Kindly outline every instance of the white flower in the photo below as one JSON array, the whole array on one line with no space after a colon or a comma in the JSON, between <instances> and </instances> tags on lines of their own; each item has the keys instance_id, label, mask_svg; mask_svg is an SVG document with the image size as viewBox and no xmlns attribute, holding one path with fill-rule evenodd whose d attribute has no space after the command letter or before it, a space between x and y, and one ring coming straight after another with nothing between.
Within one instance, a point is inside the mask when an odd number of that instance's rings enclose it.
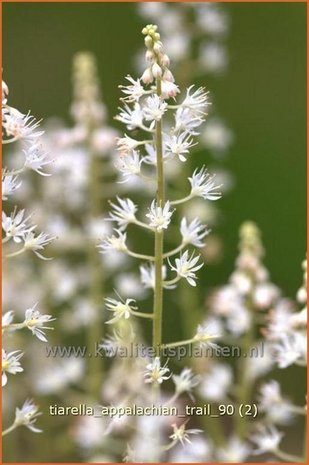
<instances>
[{"instance_id":1,"label":"white flower","mask_svg":"<svg viewBox=\"0 0 309 465\"><path fill-rule=\"evenodd\" d=\"M281 433L273 426L259 425L257 433L250 436L251 441L256 444L257 448L251 452L255 455L263 454L267 452L271 452L277 449L281 440L283 436L283 433Z\"/></svg>"},{"instance_id":2,"label":"white flower","mask_svg":"<svg viewBox=\"0 0 309 465\"><path fill-rule=\"evenodd\" d=\"M28 226L26 222L30 219L31 215L24 219L24 210L19 210L21 211L16 212L16 208L11 214L9 218L4 211L2 214L2 227L5 233L7 238L13 238L14 242L20 243L24 234L33 230L37 226Z\"/></svg>"},{"instance_id":3,"label":"white flower","mask_svg":"<svg viewBox=\"0 0 309 465\"><path fill-rule=\"evenodd\" d=\"M6 116L3 126L6 132L7 136L11 136L18 139L22 138L27 139L31 141L36 139L42 135L45 131L35 132L35 130L39 127L40 121L38 121L29 113L25 115L18 111L17 109L10 107L9 112Z\"/></svg>"},{"instance_id":4,"label":"white flower","mask_svg":"<svg viewBox=\"0 0 309 465\"><path fill-rule=\"evenodd\" d=\"M126 104L123 109L119 109L121 110L120 114L115 118L126 125L127 125L128 129L131 130L141 127L143 124L143 117L144 117L142 109L140 105L141 104L136 103L135 102L133 110Z\"/></svg>"},{"instance_id":5,"label":"white flower","mask_svg":"<svg viewBox=\"0 0 309 465\"><path fill-rule=\"evenodd\" d=\"M289 335L283 334L280 339L279 343L274 345L274 349L276 354L276 360L279 368L285 368L295 363L299 363L303 364L306 363L307 353L307 345L306 334L299 332L295 332Z\"/></svg>"},{"instance_id":6,"label":"white flower","mask_svg":"<svg viewBox=\"0 0 309 465\"><path fill-rule=\"evenodd\" d=\"M175 259L175 267L170 262L171 269L177 273L178 277L182 277L186 279L191 286L196 286L196 282L197 276L196 278L195 272L202 268L203 263L197 265L200 255L194 257L194 251L189 258L189 252L187 249L180 257Z\"/></svg>"},{"instance_id":7,"label":"white flower","mask_svg":"<svg viewBox=\"0 0 309 465\"><path fill-rule=\"evenodd\" d=\"M140 160L139 154L138 152L133 150L132 152L128 153L123 156L120 156L115 164L116 168L121 172L124 178L127 178L133 175L139 175L141 171L141 166L142 160ZM129 179L126 179L122 182L125 182Z\"/></svg>"},{"instance_id":8,"label":"white flower","mask_svg":"<svg viewBox=\"0 0 309 465\"><path fill-rule=\"evenodd\" d=\"M148 97L145 104L143 108L143 113L146 120L154 122L155 121L160 121L163 115L167 110L167 103L161 99L158 95L155 95Z\"/></svg>"},{"instance_id":9,"label":"white flower","mask_svg":"<svg viewBox=\"0 0 309 465\"><path fill-rule=\"evenodd\" d=\"M198 4L199 8L198 8L196 17L198 26L205 32L210 35L219 36L225 35L228 29L228 18L224 11L220 9L220 5L216 4L208 3L203 4Z\"/></svg>"},{"instance_id":10,"label":"white flower","mask_svg":"<svg viewBox=\"0 0 309 465\"><path fill-rule=\"evenodd\" d=\"M233 375L232 370L230 366L226 364L213 363L210 366L202 380L198 389L201 396L206 399L213 402L224 402L227 398L227 394L232 384L233 380Z\"/></svg>"},{"instance_id":11,"label":"white flower","mask_svg":"<svg viewBox=\"0 0 309 465\"><path fill-rule=\"evenodd\" d=\"M157 201L153 200L149 209L149 213L145 215L148 217L150 221L150 226L155 228L158 231L162 231L163 229L167 229L170 222L173 211L170 211L170 203L168 200L165 204L163 208L162 207L157 205Z\"/></svg>"},{"instance_id":12,"label":"white flower","mask_svg":"<svg viewBox=\"0 0 309 465\"><path fill-rule=\"evenodd\" d=\"M43 151L41 146L39 144L35 144L23 151L25 156L25 161L24 166L34 171L43 176L49 176L52 174L43 172L42 169L44 166L48 165L54 161L49 159L49 153Z\"/></svg>"},{"instance_id":13,"label":"white flower","mask_svg":"<svg viewBox=\"0 0 309 465\"><path fill-rule=\"evenodd\" d=\"M138 307L133 307L132 304L136 301L132 299L126 299L126 301L124 302L118 301L114 299L110 298L106 298L105 300L106 304L106 308L110 311L114 313L114 314L113 318L107 321L108 325L116 322L123 318L126 319L130 318L131 314L131 311L136 309Z\"/></svg>"},{"instance_id":14,"label":"white flower","mask_svg":"<svg viewBox=\"0 0 309 465\"><path fill-rule=\"evenodd\" d=\"M155 285L155 268L153 264L149 264L145 265L141 265L140 267L141 281L145 288L149 288L154 289ZM166 266L162 266L162 279L164 280L166 277ZM173 286L164 285L164 288L168 289L172 289L175 287Z\"/></svg>"},{"instance_id":15,"label":"white flower","mask_svg":"<svg viewBox=\"0 0 309 465\"><path fill-rule=\"evenodd\" d=\"M110 220L118 223L119 229L121 231L125 230L129 223L134 223L136 220L135 214L137 210L136 205L129 198L123 199L117 197L118 205L111 202L111 207L112 205L113 210L110 214Z\"/></svg>"},{"instance_id":16,"label":"white flower","mask_svg":"<svg viewBox=\"0 0 309 465\"><path fill-rule=\"evenodd\" d=\"M187 89L187 93L186 97L182 103L181 102L181 107L190 109L193 113L194 114L205 113L206 108L210 104L208 100L208 92L205 92L205 89L202 87L199 88L192 93L192 96L190 93L192 89L193 91L194 85L192 85Z\"/></svg>"},{"instance_id":17,"label":"white flower","mask_svg":"<svg viewBox=\"0 0 309 465\"><path fill-rule=\"evenodd\" d=\"M20 350L13 351L8 353L3 349L2 350L2 386L5 386L7 383L7 374L5 373L9 373L14 375L19 372L23 372L23 368L21 366L19 361L23 354Z\"/></svg>"},{"instance_id":18,"label":"white flower","mask_svg":"<svg viewBox=\"0 0 309 465\"><path fill-rule=\"evenodd\" d=\"M11 324L14 318L14 313L13 311L9 311L2 315L2 328Z\"/></svg>"},{"instance_id":19,"label":"white flower","mask_svg":"<svg viewBox=\"0 0 309 465\"><path fill-rule=\"evenodd\" d=\"M39 411L38 406L37 406L30 400L26 400L21 409L17 408L16 407L15 415L15 419L14 423L17 427L18 426L24 425L25 426L32 431L38 433L43 431L33 426L33 425L36 421L36 417L42 414Z\"/></svg>"},{"instance_id":20,"label":"white flower","mask_svg":"<svg viewBox=\"0 0 309 465\"><path fill-rule=\"evenodd\" d=\"M214 42L209 42L202 45L200 51L200 55L199 59L200 65L206 72L215 73L222 73L225 69L227 65L228 61L227 53L226 52L226 48L222 45L218 43Z\"/></svg>"},{"instance_id":21,"label":"white flower","mask_svg":"<svg viewBox=\"0 0 309 465\"><path fill-rule=\"evenodd\" d=\"M204 118L202 113L198 114L189 108L179 107L175 114L175 132L180 131L184 131L189 133L193 135L198 135L199 133L195 130L204 122Z\"/></svg>"},{"instance_id":22,"label":"white flower","mask_svg":"<svg viewBox=\"0 0 309 465\"><path fill-rule=\"evenodd\" d=\"M225 446L218 449L217 453L217 457L220 463L243 463L250 453L251 451L249 445L242 441L236 436L231 436Z\"/></svg>"},{"instance_id":23,"label":"white flower","mask_svg":"<svg viewBox=\"0 0 309 465\"><path fill-rule=\"evenodd\" d=\"M159 357L155 357L153 361L146 366L146 370L144 374L145 379L145 383L158 384L162 384L164 380L168 380L171 376L171 374L167 375L170 371L168 367L167 366L167 361L164 366L161 366Z\"/></svg>"},{"instance_id":24,"label":"white flower","mask_svg":"<svg viewBox=\"0 0 309 465\"><path fill-rule=\"evenodd\" d=\"M173 429L173 433L170 437L173 441L178 442L180 442L184 447L185 443L185 442L190 443L191 443L190 436L191 435L202 433L202 430L198 429L186 429L186 426L187 422L185 422L179 427L175 424L172 425Z\"/></svg>"},{"instance_id":25,"label":"white flower","mask_svg":"<svg viewBox=\"0 0 309 465\"><path fill-rule=\"evenodd\" d=\"M122 100L129 102L138 102L141 97L147 93L144 88L141 84L139 79L135 80L129 75L125 78L132 84L126 86L120 85L119 87L122 91L126 95Z\"/></svg>"},{"instance_id":26,"label":"white flower","mask_svg":"<svg viewBox=\"0 0 309 465\"><path fill-rule=\"evenodd\" d=\"M156 166L157 162L157 157L155 145L147 143L149 144L145 144L145 148L147 155L143 157L143 162ZM168 159L170 155L170 154L166 152L165 147L165 141L163 137L163 157L164 161Z\"/></svg>"},{"instance_id":27,"label":"white flower","mask_svg":"<svg viewBox=\"0 0 309 465\"><path fill-rule=\"evenodd\" d=\"M199 219L195 218L192 222L188 224L187 219L183 218L181 222L180 230L182 237L183 243L187 244L191 244L197 247L203 247L205 244L201 241L205 236L209 234L210 230L204 225L200 223Z\"/></svg>"},{"instance_id":28,"label":"white flower","mask_svg":"<svg viewBox=\"0 0 309 465\"><path fill-rule=\"evenodd\" d=\"M200 345L205 347L209 346L214 348L218 348L218 345L213 342L212 341L219 338L219 334L215 334L217 333L211 329L208 325L198 325L197 331L195 336L194 337L195 340L200 343Z\"/></svg>"},{"instance_id":29,"label":"white flower","mask_svg":"<svg viewBox=\"0 0 309 465\"><path fill-rule=\"evenodd\" d=\"M26 310L25 315L24 325L40 340L47 343L47 339L43 330L52 329L51 327L45 325L50 322L56 320L50 315L46 314L42 314L36 309L37 303L33 307Z\"/></svg>"},{"instance_id":30,"label":"white flower","mask_svg":"<svg viewBox=\"0 0 309 465\"><path fill-rule=\"evenodd\" d=\"M228 149L232 143L234 138L231 130L226 127L222 121L214 118L208 120L204 131L202 132L201 137L204 145L210 150L221 153Z\"/></svg>"},{"instance_id":31,"label":"white flower","mask_svg":"<svg viewBox=\"0 0 309 465\"><path fill-rule=\"evenodd\" d=\"M192 389L193 388L199 384L200 380L200 376L198 375L193 375L192 370L189 368L185 368L181 371L180 375L174 375L173 374L172 379L175 385L177 394L180 394L184 392L188 392L190 393Z\"/></svg>"},{"instance_id":32,"label":"white flower","mask_svg":"<svg viewBox=\"0 0 309 465\"><path fill-rule=\"evenodd\" d=\"M38 251L38 250L42 250L46 247L45 246L52 242L57 237L41 232L37 237L32 231L28 231L23 235L24 247L25 250L31 250L40 258L44 260L49 260L49 258L47 258L41 255Z\"/></svg>"},{"instance_id":33,"label":"white flower","mask_svg":"<svg viewBox=\"0 0 309 465\"><path fill-rule=\"evenodd\" d=\"M196 196L201 197L208 200L217 200L221 198L221 194L218 190L222 185L216 185L213 180L216 175L210 175L205 167L200 168L202 169L195 169L194 173L193 173L192 177L188 178L191 185L191 195L192 197Z\"/></svg>"},{"instance_id":34,"label":"white flower","mask_svg":"<svg viewBox=\"0 0 309 465\"><path fill-rule=\"evenodd\" d=\"M125 134L126 135L122 138L118 138L117 143L118 151L126 153L131 151L138 147L140 145L140 141L134 139L130 137Z\"/></svg>"},{"instance_id":35,"label":"white flower","mask_svg":"<svg viewBox=\"0 0 309 465\"><path fill-rule=\"evenodd\" d=\"M126 233L123 234L123 233L116 229L115 228L115 232L118 236L118 237L114 235L107 237L98 247L102 249L102 253L112 250L125 252L127 250L126 241Z\"/></svg>"},{"instance_id":36,"label":"white flower","mask_svg":"<svg viewBox=\"0 0 309 465\"><path fill-rule=\"evenodd\" d=\"M20 181L19 180L18 176L10 175L4 172L2 178L2 198L3 200L7 200L10 195L11 195L21 186L22 182Z\"/></svg>"},{"instance_id":37,"label":"white flower","mask_svg":"<svg viewBox=\"0 0 309 465\"><path fill-rule=\"evenodd\" d=\"M186 132L182 132L175 135L168 135L165 139L165 150L167 151L167 155L177 155L182 162L186 162L186 156L189 152L189 149L193 146L198 144L193 142L190 133Z\"/></svg>"},{"instance_id":38,"label":"white flower","mask_svg":"<svg viewBox=\"0 0 309 465\"><path fill-rule=\"evenodd\" d=\"M264 412L267 418L271 423L288 424L293 416L290 402L282 397L280 384L276 380L271 380L263 384L260 388L258 400L259 400L259 411Z\"/></svg>"}]
</instances>

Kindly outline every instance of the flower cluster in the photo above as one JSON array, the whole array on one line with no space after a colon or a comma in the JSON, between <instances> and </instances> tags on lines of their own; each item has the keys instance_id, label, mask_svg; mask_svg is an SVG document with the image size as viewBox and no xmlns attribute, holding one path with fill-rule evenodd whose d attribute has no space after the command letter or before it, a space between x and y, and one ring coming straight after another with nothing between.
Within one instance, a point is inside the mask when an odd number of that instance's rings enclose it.
<instances>
[{"instance_id":1,"label":"flower cluster","mask_svg":"<svg viewBox=\"0 0 309 465\"><path fill-rule=\"evenodd\" d=\"M52 162L49 153L44 150L41 140L43 133L40 129L40 123L30 113L24 114L8 104L8 86L2 82L2 122L3 144L7 145L15 142L20 146L19 151L23 153L24 163L20 168L12 169L4 168L2 175L2 200L8 200L12 201L14 196L23 183L19 176L27 170L31 170L43 176L50 176L43 169ZM39 233L35 232L37 225L31 223L32 214L26 214L25 210L16 207L9 213L3 210L2 215L3 244L6 244L4 257L9 258L17 256L29 250L33 251L36 256L44 260L49 260L41 253L48 244L54 240L55 236L43 232ZM45 329L50 329L47 323L54 320L50 315L42 315L34 306L26 310L24 321L20 323L13 323L14 311L7 311L2 318L2 329L6 343L6 335L15 331L27 328L40 340L46 342ZM7 434L20 425L24 425L34 432L41 432L33 424L39 414L38 409L31 401L26 401L21 409L16 408L15 419L12 425L2 433ZM3 347L2 352L2 387L8 383L8 375L14 375L24 371L20 361L24 354L21 350L8 351Z\"/></svg>"},{"instance_id":2,"label":"flower cluster","mask_svg":"<svg viewBox=\"0 0 309 465\"><path fill-rule=\"evenodd\" d=\"M154 297L153 313L137 311L135 300L130 298L118 300L111 297L106 299L106 309L114 315L106 323L115 325L114 336L103 343L103 348L124 346L122 339L123 329L137 326L133 317L150 319L153 325L153 348L156 352L156 356L146 357L144 380L145 384L157 388L172 376L175 386L175 394L169 402L173 403L184 391L191 395L191 389L199 384L199 379L189 368L185 368L180 375L172 374L167 364L162 362L160 354L161 348L192 344L203 346L216 346L213 341L219 337L206 326L199 325L194 336L188 340L163 345L158 325L162 325L162 297L163 289L174 289L180 280L186 280L189 285L196 286L197 273L203 266L200 255L191 250L192 247L200 248L204 246L204 240L211 230L196 217L190 221L185 217L181 218L179 226L180 244L174 249L165 252L164 236L168 233L174 222L174 214L178 206L189 202L197 196L207 201L215 201L221 198L220 185L204 166L196 170L188 179L191 189L186 197L177 199L165 197L166 180L165 173L170 163L178 160L184 164L190 156L190 150L195 144L194 139L199 133L199 128L205 120L210 98L204 88L189 86L183 97L170 68L170 60L164 49L157 26L148 24L142 31L146 48L146 68L138 79L127 76L128 85L119 86L122 92L124 105L116 118L126 125L127 131L134 130L134 138L127 134L118 139L119 161L115 163L126 181L138 177L156 187L156 197L149 201L148 210L143 217L138 206L129 198L117 197L117 202L111 202L111 211L108 219L115 223L114 234L106 235L99 245L100 252L104 254L114 251L120 252L146 262L140 265L141 280L145 287L153 289ZM155 246L154 254L149 255L132 250L129 244L129 231L132 226L141 228L154 236ZM173 425L170 448L190 441L188 436L201 431L187 429L184 424L180 426ZM171 115L172 127L164 119Z\"/></svg>"}]
</instances>

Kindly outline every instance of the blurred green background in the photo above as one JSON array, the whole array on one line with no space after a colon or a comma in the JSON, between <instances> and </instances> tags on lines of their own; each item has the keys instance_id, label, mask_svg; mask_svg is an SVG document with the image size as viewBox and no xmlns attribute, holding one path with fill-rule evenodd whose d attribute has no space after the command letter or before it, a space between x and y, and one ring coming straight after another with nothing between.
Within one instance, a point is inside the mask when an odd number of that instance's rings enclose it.
<instances>
[{"instance_id":1,"label":"blurred green background","mask_svg":"<svg viewBox=\"0 0 309 465\"><path fill-rule=\"evenodd\" d=\"M222 283L231 270L236 251L238 227L243 220L252 219L260 225L267 253L266 262L275 283L282 287L289 296L293 296L301 281L300 263L304 256L306 243L305 215L306 167L306 5L289 3L241 3L223 5L231 19L231 29L229 42L230 65L226 74L220 78L209 78L203 83L215 98L216 108L235 132L236 140L225 165L234 173L237 184L233 192L220 201L225 217L219 229L225 240L225 259L217 268L207 271L210 282ZM25 111L30 108L32 113L45 119L55 115L67 117L71 96L71 62L73 54L80 50L90 50L97 56L104 97L112 118L117 112L119 93L118 84L123 83L124 77L128 72L134 75L133 57L142 43L140 31L143 24L134 3L56 4L4 4L3 39L4 48L3 53L4 77L9 84L11 104Z\"/></svg>"},{"instance_id":2,"label":"blurred green background","mask_svg":"<svg viewBox=\"0 0 309 465\"><path fill-rule=\"evenodd\" d=\"M205 267L204 276L200 281L204 288L225 283L232 270L237 250L239 225L245 220L252 219L261 228L267 254L265 261L271 273L272 281L282 288L286 295L293 298L302 281L301 263L306 251L306 4L289 3L236 3L223 5L231 20L231 29L228 43L230 62L227 73L220 77L210 77L196 82L207 87L219 113L235 133L235 142L224 165L234 174L236 183L234 190L219 202L224 215L217 230L224 239L224 259L216 265ZM119 93L118 85L124 82L124 76L129 73L136 75L132 60L143 42L140 32L143 25L134 3L113 4L109 3L59 4L12 3L3 5L3 58L4 78L10 89L10 104L25 112L30 108L33 115L46 119L52 116L67 118L71 99L71 64L73 55L80 50L90 50L97 56L103 96L112 118L117 112ZM49 442L39 437L37 444L42 443L49 460L55 455ZM295 390L293 377L289 376L286 380L288 393ZM171 326L177 321L177 312L168 316ZM198 163L209 162L199 156ZM31 459L34 452L27 450ZM38 459L44 458L40 451Z\"/></svg>"}]
</instances>

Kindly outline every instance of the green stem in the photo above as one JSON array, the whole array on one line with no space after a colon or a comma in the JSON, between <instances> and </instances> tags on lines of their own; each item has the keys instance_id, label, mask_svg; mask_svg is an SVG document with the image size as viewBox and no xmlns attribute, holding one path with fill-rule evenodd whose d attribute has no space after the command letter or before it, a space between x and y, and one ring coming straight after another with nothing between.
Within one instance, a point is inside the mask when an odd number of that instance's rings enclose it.
<instances>
[{"instance_id":1,"label":"green stem","mask_svg":"<svg viewBox=\"0 0 309 465\"><path fill-rule=\"evenodd\" d=\"M2 436L4 436L8 434L17 428L17 426L14 422L11 426L2 432Z\"/></svg>"},{"instance_id":2,"label":"green stem","mask_svg":"<svg viewBox=\"0 0 309 465\"><path fill-rule=\"evenodd\" d=\"M163 251L164 235L163 231L155 230L155 277L154 300L154 307L153 311L154 315L153 332L153 347L155 348L157 355L159 355L162 338L162 318L163 296L163 278L162 274L163 260ZM157 205L163 207L165 199L164 170L163 167L163 153L162 130L162 124L161 120L156 122L155 137L157 168ZM161 95L161 79L157 78L156 84L158 97Z\"/></svg>"},{"instance_id":3,"label":"green stem","mask_svg":"<svg viewBox=\"0 0 309 465\"><path fill-rule=\"evenodd\" d=\"M160 345L162 349L178 347L186 345L189 345L197 341L193 338L185 340L176 342L174 342Z\"/></svg>"},{"instance_id":4,"label":"green stem","mask_svg":"<svg viewBox=\"0 0 309 465\"><path fill-rule=\"evenodd\" d=\"M89 324L87 334L87 339L88 349L90 353L94 350L95 346L103 336L103 324L101 324L101 311L104 295L103 291L104 265L101 260L92 241L89 241L88 254L89 272L90 276L89 283L89 293L92 309L93 307L93 317ZM89 187L89 194L90 216L91 220L96 220L101 214L101 197L100 164L101 166L100 158L94 153L92 153L90 162L88 183ZM102 375L102 361L100 357L96 357L92 355L89 359L87 385L88 394L90 398L99 398Z\"/></svg>"}]
</instances>

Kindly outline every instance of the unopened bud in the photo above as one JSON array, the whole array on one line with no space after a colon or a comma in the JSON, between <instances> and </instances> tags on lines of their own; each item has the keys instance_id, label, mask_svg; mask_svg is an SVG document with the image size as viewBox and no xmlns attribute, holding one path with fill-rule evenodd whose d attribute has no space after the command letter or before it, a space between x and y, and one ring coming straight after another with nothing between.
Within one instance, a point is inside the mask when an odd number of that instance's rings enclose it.
<instances>
[{"instance_id":1,"label":"unopened bud","mask_svg":"<svg viewBox=\"0 0 309 465\"><path fill-rule=\"evenodd\" d=\"M154 78L150 68L147 68L144 72L141 77L141 80L146 84L152 83Z\"/></svg>"},{"instance_id":2,"label":"unopened bud","mask_svg":"<svg viewBox=\"0 0 309 465\"><path fill-rule=\"evenodd\" d=\"M153 49L156 54L160 54L162 50L162 43L160 42L155 42L153 46Z\"/></svg>"},{"instance_id":3,"label":"unopened bud","mask_svg":"<svg viewBox=\"0 0 309 465\"><path fill-rule=\"evenodd\" d=\"M151 62L153 60L154 56L153 52L151 50L147 50L145 55L146 61Z\"/></svg>"},{"instance_id":4,"label":"unopened bud","mask_svg":"<svg viewBox=\"0 0 309 465\"><path fill-rule=\"evenodd\" d=\"M163 79L167 81L174 82L175 80L173 75L169 69L166 69L164 72Z\"/></svg>"},{"instance_id":5,"label":"unopened bud","mask_svg":"<svg viewBox=\"0 0 309 465\"><path fill-rule=\"evenodd\" d=\"M152 73L155 78L161 77L162 75L162 68L156 63L154 63L152 67Z\"/></svg>"},{"instance_id":6,"label":"unopened bud","mask_svg":"<svg viewBox=\"0 0 309 465\"><path fill-rule=\"evenodd\" d=\"M153 47L153 42L152 38L148 35L147 35L144 40L145 44L148 49L152 49Z\"/></svg>"},{"instance_id":7,"label":"unopened bud","mask_svg":"<svg viewBox=\"0 0 309 465\"><path fill-rule=\"evenodd\" d=\"M163 54L161 57L161 62L163 66L169 67L170 65L170 60L167 54Z\"/></svg>"}]
</instances>

